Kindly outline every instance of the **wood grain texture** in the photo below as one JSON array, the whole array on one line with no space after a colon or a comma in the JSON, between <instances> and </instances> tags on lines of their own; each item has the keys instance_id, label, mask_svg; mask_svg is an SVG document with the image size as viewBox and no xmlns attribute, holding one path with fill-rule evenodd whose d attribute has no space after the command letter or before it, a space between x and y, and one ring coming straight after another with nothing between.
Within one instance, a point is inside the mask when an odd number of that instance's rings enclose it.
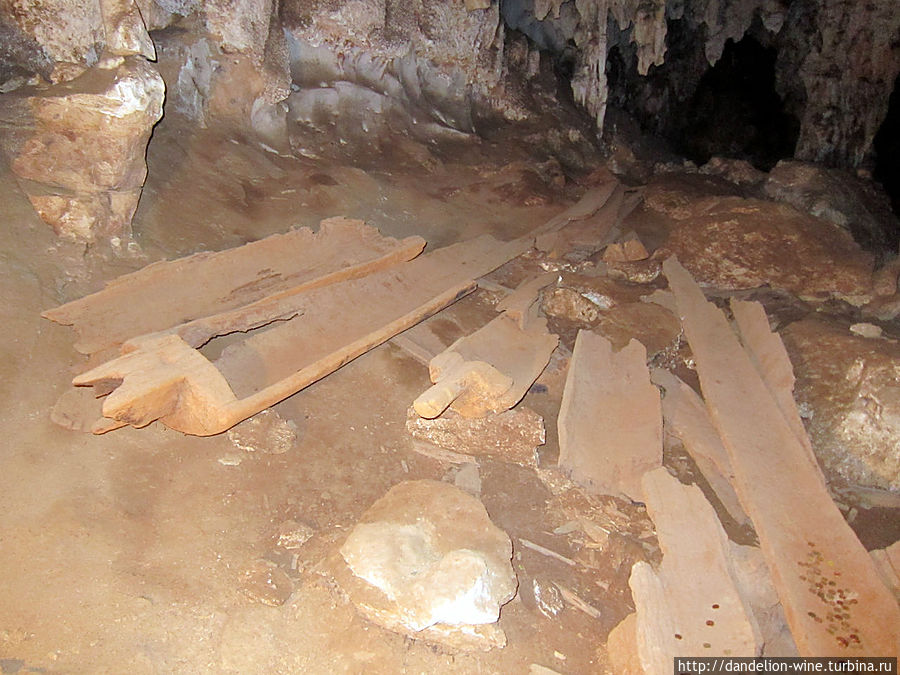
<instances>
[{"instance_id":1,"label":"wood grain texture","mask_svg":"<svg viewBox=\"0 0 900 675\"><path fill-rule=\"evenodd\" d=\"M158 418L171 428L199 436L218 433L311 384L374 347L476 289L475 278L484 275L516 255L520 248L486 236L446 248L365 276L316 287L296 295L296 316L249 333L245 339L226 348L213 363L171 330L139 337L124 343L120 357L78 376L73 383L113 390L103 404L103 417L141 427Z\"/></svg>"},{"instance_id":2,"label":"wood grain texture","mask_svg":"<svg viewBox=\"0 0 900 675\"><path fill-rule=\"evenodd\" d=\"M793 395L795 379L791 362L781 338L771 330L765 310L759 302L731 299L730 305L744 348L794 434L804 447L812 468L824 484L825 480L815 455L808 435L799 414Z\"/></svg>"},{"instance_id":3,"label":"wood grain texture","mask_svg":"<svg viewBox=\"0 0 900 675\"><path fill-rule=\"evenodd\" d=\"M742 507L733 486L734 477L729 457L710 418L705 404L699 395L675 375L664 369L652 369L651 381L665 390L662 400L662 410L666 431L680 440L697 465L703 476L732 518L740 524L749 524L749 518Z\"/></svg>"},{"instance_id":4,"label":"wood grain texture","mask_svg":"<svg viewBox=\"0 0 900 675\"><path fill-rule=\"evenodd\" d=\"M422 417L435 418L449 406L464 416L473 418L508 410L517 404L544 369L558 343L558 336L548 333L545 319L531 318L523 329L515 318L505 312L474 333L458 340L431 361L429 368L433 386L416 399L413 407Z\"/></svg>"},{"instance_id":5,"label":"wood grain texture","mask_svg":"<svg viewBox=\"0 0 900 675\"><path fill-rule=\"evenodd\" d=\"M613 352L611 343L605 338L589 331L582 330L578 334L569 367L558 422L560 449L559 466L576 481L596 493L618 496L625 495L635 501L643 501L641 479L644 473L662 465L662 422L659 391L651 384L646 364L646 349L635 339L619 352Z\"/></svg>"},{"instance_id":6,"label":"wood grain texture","mask_svg":"<svg viewBox=\"0 0 900 675\"><path fill-rule=\"evenodd\" d=\"M78 335L75 349L86 354L117 347L132 338L173 328L207 317L220 316L220 321L210 320L183 329L190 344L197 344L228 328L228 318L236 325L254 325L290 312L281 293L292 288L298 291L346 279L361 277L375 270L417 256L426 245L422 237L410 237L401 241L385 236L357 219L332 218L322 221L319 231L301 228L220 252L202 252L178 260L158 262L109 282L104 290L42 313L45 318L74 327ZM242 324L240 311L245 312Z\"/></svg>"},{"instance_id":7,"label":"wood grain texture","mask_svg":"<svg viewBox=\"0 0 900 675\"><path fill-rule=\"evenodd\" d=\"M741 503L750 515L801 656L880 656L897 654L900 649L900 610L895 599L879 578L873 562L839 512L810 463L808 455L720 310L706 300L700 288L675 258L669 258L663 267L677 302L711 416L729 454Z\"/></svg>"},{"instance_id":8,"label":"wood grain texture","mask_svg":"<svg viewBox=\"0 0 900 675\"><path fill-rule=\"evenodd\" d=\"M664 468L660 467L644 475L642 482L648 512L655 525L663 559L657 571L636 565L629 582L634 594L637 619L638 652L646 673L671 673L673 658L678 655L757 656L763 651L761 635L748 600L741 595L731 560L728 539L713 509L698 487L683 485Z\"/></svg>"}]
</instances>

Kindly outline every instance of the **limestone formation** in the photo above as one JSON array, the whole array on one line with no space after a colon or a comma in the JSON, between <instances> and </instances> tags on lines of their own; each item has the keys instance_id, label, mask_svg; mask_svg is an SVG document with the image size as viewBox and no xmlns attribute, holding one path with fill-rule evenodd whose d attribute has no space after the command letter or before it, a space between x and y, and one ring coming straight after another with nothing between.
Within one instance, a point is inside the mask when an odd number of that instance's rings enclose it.
<instances>
[{"instance_id":1,"label":"limestone formation","mask_svg":"<svg viewBox=\"0 0 900 675\"><path fill-rule=\"evenodd\" d=\"M0 4L0 33L5 43L0 51L0 84L3 80L5 67L11 64L49 78L57 64L77 64L83 67L92 67L100 61L104 53L122 56L141 55L149 59L155 59L154 47L138 7L133 0L89 0L85 2L75 2L71 0L51 0L47 2L32 0L3 0Z\"/></svg>"},{"instance_id":2,"label":"limestone formation","mask_svg":"<svg viewBox=\"0 0 900 675\"><path fill-rule=\"evenodd\" d=\"M0 139L10 159L11 167L38 213L59 234L87 241L109 236L130 234L131 219L136 208L146 174L145 151L152 127L161 116L165 85L154 67L140 57L114 57L70 81L43 88L25 88L7 95L0 101L0 123L9 130Z\"/></svg>"},{"instance_id":3,"label":"limestone formation","mask_svg":"<svg viewBox=\"0 0 900 675\"><path fill-rule=\"evenodd\" d=\"M711 197L683 205L685 218L674 227L664 246L679 259L701 284L728 289L747 289L765 285L789 291L804 299L824 299L832 295L859 306L870 298L873 266L872 256L862 251L847 232L826 221L801 213L788 205L735 197Z\"/></svg>"},{"instance_id":4,"label":"limestone formation","mask_svg":"<svg viewBox=\"0 0 900 675\"><path fill-rule=\"evenodd\" d=\"M115 55L122 56L140 55L152 61L156 59L155 48L147 30L140 12L133 0L100 0L100 5L106 42L107 51Z\"/></svg>"},{"instance_id":5,"label":"limestone formation","mask_svg":"<svg viewBox=\"0 0 900 675\"><path fill-rule=\"evenodd\" d=\"M800 124L796 157L843 167L858 167L871 158L874 135L887 114L888 100L900 63L891 45L900 27L900 15L893 0L859 3L846 0L813 0L789 3L766 0L578 0L574 13L548 12L546 3L506 3L519 9L504 9L504 16L517 15L512 26L528 35L539 48L565 54L567 42L577 45L571 86L574 96L603 128L609 96L607 77L608 59L615 49L619 58L617 81L629 80L630 93L648 120L670 116L689 99L699 83L704 66L718 63L728 41L738 42L746 36L776 49L776 89ZM654 81L651 66L666 66L664 84Z\"/></svg>"},{"instance_id":6,"label":"limestone formation","mask_svg":"<svg viewBox=\"0 0 900 675\"><path fill-rule=\"evenodd\" d=\"M501 85L503 31L497 2L483 10L468 11L464 3L357 0L344 3L335 11L302 14L298 11L288 13L285 20L288 29L292 72L301 91L292 97L291 108L301 117L317 107L334 108L334 102L355 98L358 108L347 110L358 116L360 106L382 109L417 135L439 126L468 133L474 130L473 107L477 99L486 103ZM506 113L511 119L527 115L524 107L500 97L507 105Z\"/></svg>"},{"instance_id":7,"label":"limestone formation","mask_svg":"<svg viewBox=\"0 0 900 675\"><path fill-rule=\"evenodd\" d=\"M811 2L793 3L786 17L784 43L776 66L780 94L789 97L801 96L806 103L799 111L800 133L795 152L797 159L821 162L831 166L857 167L871 157L873 139L887 112L889 96L900 68L894 45L900 26L900 13L894 0L876 0L860 3L844 0L815 0Z\"/></svg>"},{"instance_id":8,"label":"limestone formation","mask_svg":"<svg viewBox=\"0 0 900 675\"><path fill-rule=\"evenodd\" d=\"M94 65L99 58L105 39L103 18L99 2L73 2L69 0L52 0L45 2L38 0L26 0L19 2L4 0L0 4L0 22L11 37L8 44L11 60L47 76L56 62L78 63L88 66Z\"/></svg>"},{"instance_id":9,"label":"limestone formation","mask_svg":"<svg viewBox=\"0 0 900 675\"><path fill-rule=\"evenodd\" d=\"M827 471L855 484L900 491L900 353L897 340L865 337L852 333L847 327L817 319L808 319L790 324L782 334L797 376L796 395L802 407L811 413L807 423L815 452Z\"/></svg>"},{"instance_id":10,"label":"limestone formation","mask_svg":"<svg viewBox=\"0 0 900 675\"><path fill-rule=\"evenodd\" d=\"M757 187L766 181L767 174L754 167L747 160L734 159L718 156L714 156L698 170L703 174L719 176L730 182L742 187Z\"/></svg>"},{"instance_id":11,"label":"limestone formation","mask_svg":"<svg viewBox=\"0 0 900 675\"><path fill-rule=\"evenodd\" d=\"M764 193L772 199L788 203L800 210L829 221L850 232L858 242L872 248L883 248L888 243L885 238L886 233L899 231L900 227L885 196L869 181L863 180L848 172L805 162L791 161L781 161L770 173L763 187Z\"/></svg>"},{"instance_id":12,"label":"limestone formation","mask_svg":"<svg viewBox=\"0 0 900 675\"><path fill-rule=\"evenodd\" d=\"M545 432L543 420L537 413L523 406L518 406L514 409L496 414L491 412L483 417L468 419L451 410L434 419L424 419L410 409L407 419L407 429L414 438L431 443L466 458L485 458L537 467L537 448L545 443Z\"/></svg>"},{"instance_id":13,"label":"limestone formation","mask_svg":"<svg viewBox=\"0 0 900 675\"><path fill-rule=\"evenodd\" d=\"M517 583L511 564L512 546L509 537L492 523L480 502L458 488L438 481L420 480L397 484L367 511L341 548L341 555L354 576L344 581L345 588L358 610L371 620L389 629L458 649L487 649L505 644L504 632L493 625L498 619L501 607L515 595Z\"/></svg>"}]
</instances>

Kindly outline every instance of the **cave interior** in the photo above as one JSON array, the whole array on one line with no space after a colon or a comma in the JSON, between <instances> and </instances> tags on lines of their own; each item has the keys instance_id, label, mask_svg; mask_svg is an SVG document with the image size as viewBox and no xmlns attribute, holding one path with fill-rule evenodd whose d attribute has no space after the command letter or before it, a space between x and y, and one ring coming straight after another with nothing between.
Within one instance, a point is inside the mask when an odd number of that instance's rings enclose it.
<instances>
[{"instance_id":1,"label":"cave interior","mask_svg":"<svg viewBox=\"0 0 900 675\"><path fill-rule=\"evenodd\" d=\"M708 507L736 588L754 588L745 655L816 656L815 613L800 618L777 565L785 531L829 522L857 547L863 567L894 613L900 593L900 13L896 0L82 0L0 0L0 218L3 332L0 529L0 672L272 673L365 672L649 673L677 652L662 607L704 588L704 570L684 571L695 552L673 543L671 514L646 479L630 492L600 486L567 463L571 374L589 338L612 346L606 373L588 374L612 410L578 413L601 420L597 448L649 433L664 472ZM153 418L109 417L107 404L129 379L113 367L90 388L71 386L82 374L143 347L112 335L156 337L213 313L191 315L188 300L218 287L199 273L179 272L156 292L153 272L189 255L193 261L310 227L339 216L372 227L393 242L420 236L427 255L489 234L504 246L528 238L527 252L500 261L457 297L376 341L227 431L181 433L173 412L200 399L184 378ZM751 352L739 315L741 300L760 303L782 364L755 354L749 362L784 391L810 465L773 465L824 498L835 519L803 514L774 526L738 468L708 465L703 438L685 429L668 377L677 376L718 447L736 454L701 352L664 261L676 257ZM513 585L489 620L409 626L422 598L438 603L457 581L426 583L438 553L409 576L411 610L370 599L348 552L396 488L419 490L426 480L455 487L499 533ZM559 340L509 409L469 416L458 397L450 411L424 422L413 403L441 375L430 359L499 317L503 298L541 278L522 317ZM372 291L343 306L306 306L196 339L190 357L215 364L239 399L296 370L289 358L252 352L288 323L368 312L383 297ZM838 655L892 656L876 652L878 622L833 606L825 630ZM96 311L95 348L76 319L59 319L68 303L133 283L134 296ZM406 566L431 539L402 529L379 537L368 558L396 555ZM248 287L283 291L276 254ZM636 348L651 404L619 363ZM706 526L698 506L678 533L689 539ZM262 384L240 384L227 365L256 370ZM240 278L240 264L223 263L219 279ZM804 503L787 489L773 503ZM721 646L687 635L711 655ZM127 334L129 321L154 327Z\"/></svg>"}]
</instances>

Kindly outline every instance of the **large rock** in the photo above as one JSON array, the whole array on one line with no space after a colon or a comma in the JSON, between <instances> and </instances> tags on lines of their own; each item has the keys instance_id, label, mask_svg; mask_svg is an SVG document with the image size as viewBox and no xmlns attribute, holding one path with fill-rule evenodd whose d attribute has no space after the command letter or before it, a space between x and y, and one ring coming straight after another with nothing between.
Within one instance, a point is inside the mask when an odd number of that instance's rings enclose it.
<instances>
[{"instance_id":1,"label":"large rock","mask_svg":"<svg viewBox=\"0 0 900 675\"><path fill-rule=\"evenodd\" d=\"M674 254L701 284L728 289L748 289L766 285L791 292L801 298L813 300L835 296L856 305L864 304L870 298L874 260L856 244L847 232L826 221L800 212L788 205L738 197L711 197L679 206L678 216L664 247Z\"/></svg>"},{"instance_id":2,"label":"large rock","mask_svg":"<svg viewBox=\"0 0 900 675\"><path fill-rule=\"evenodd\" d=\"M344 585L356 607L371 620L389 629L441 644L452 649L488 649L505 644L505 635L494 623L498 620L500 607L515 596L517 581L511 565L512 547L509 536L492 524L481 502L456 487L432 479L399 483L368 510L342 546L341 554L354 575Z\"/></svg>"},{"instance_id":3,"label":"large rock","mask_svg":"<svg viewBox=\"0 0 900 675\"><path fill-rule=\"evenodd\" d=\"M816 454L826 470L854 484L900 491L900 346L895 340L863 337L852 333L844 326L815 319L807 319L790 325L781 333L797 376L795 396L809 414L808 427Z\"/></svg>"},{"instance_id":4,"label":"large rock","mask_svg":"<svg viewBox=\"0 0 900 675\"><path fill-rule=\"evenodd\" d=\"M777 88L784 99L804 102L797 111L800 122L800 131L794 156L802 160L822 162L830 166L858 167L871 157L873 139L887 113L889 99L900 65L895 46L900 23L896 0L873 0L863 3L852 0L809 0L789 4L776 67Z\"/></svg>"},{"instance_id":5,"label":"large rock","mask_svg":"<svg viewBox=\"0 0 900 675\"><path fill-rule=\"evenodd\" d=\"M10 62L48 76L55 62L80 63L89 66L96 63L105 40L103 18L99 2L75 2L71 0L0 0L0 22L8 36L4 51L8 50Z\"/></svg>"},{"instance_id":6,"label":"large rock","mask_svg":"<svg viewBox=\"0 0 900 675\"><path fill-rule=\"evenodd\" d=\"M8 78L6 71L12 67L31 73L38 73L49 78L56 64L78 64L83 67L94 66L105 52L120 55L142 55L150 59L155 59L154 48L139 10L133 0L0 0L0 37L4 46L0 49L0 85Z\"/></svg>"},{"instance_id":7,"label":"large rock","mask_svg":"<svg viewBox=\"0 0 900 675\"><path fill-rule=\"evenodd\" d=\"M72 80L47 87L22 89L7 95L0 102L0 119L9 130L0 141L10 160L11 167L39 215L60 234L88 241L106 236L130 234L131 219L137 206L146 173L145 152L152 128L162 115L164 84L154 66L139 57L111 57Z\"/></svg>"},{"instance_id":8,"label":"large rock","mask_svg":"<svg viewBox=\"0 0 900 675\"><path fill-rule=\"evenodd\" d=\"M780 161L770 173L763 187L764 193L772 199L788 203L801 210L829 221L850 232L858 242L870 248L883 248L900 230L900 226L885 195L878 190L872 182L863 180L846 171L831 169L811 163L792 161Z\"/></svg>"},{"instance_id":9,"label":"large rock","mask_svg":"<svg viewBox=\"0 0 900 675\"><path fill-rule=\"evenodd\" d=\"M156 56L155 48L138 7L133 0L100 0L100 7L102 16L106 42L106 50L111 53L120 56L141 55L150 60L155 60Z\"/></svg>"}]
</instances>

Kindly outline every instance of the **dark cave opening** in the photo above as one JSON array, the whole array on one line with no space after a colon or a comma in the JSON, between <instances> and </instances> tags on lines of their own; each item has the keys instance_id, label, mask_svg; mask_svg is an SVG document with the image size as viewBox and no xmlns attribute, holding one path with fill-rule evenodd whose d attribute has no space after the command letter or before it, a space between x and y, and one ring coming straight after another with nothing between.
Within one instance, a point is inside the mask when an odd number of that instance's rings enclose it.
<instances>
[{"instance_id":1,"label":"dark cave opening","mask_svg":"<svg viewBox=\"0 0 900 675\"><path fill-rule=\"evenodd\" d=\"M900 217L900 85L900 74L895 80L887 111L886 116L874 139L875 163L873 177L880 182L890 199L893 211Z\"/></svg>"},{"instance_id":2,"label":"dark cave opening","mask_svg":"<svg viewBox=\"0 0 900 675\"><path fill-rule=\"evenodd\" d=\"M799 134L799 119L787 112L775 88L775 66L777 51L763 46L749 34L737 42L727 41L721 59L705 72L692 96L681 109L673 112L678 118L669 139L675 149L698 163L704 163L716 155L747 160L757 168L768 172L779 160L793 156Z\"/></svg>"}]
</instances>

